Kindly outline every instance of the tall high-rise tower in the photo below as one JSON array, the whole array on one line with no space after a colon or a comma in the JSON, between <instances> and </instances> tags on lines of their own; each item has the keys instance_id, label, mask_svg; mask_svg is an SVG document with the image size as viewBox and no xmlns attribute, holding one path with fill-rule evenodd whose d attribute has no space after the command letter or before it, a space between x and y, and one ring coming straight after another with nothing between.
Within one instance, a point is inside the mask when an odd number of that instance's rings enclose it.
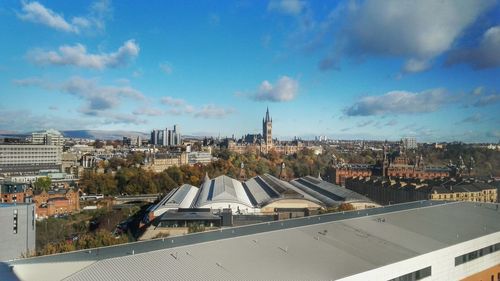
<instances>
[{"instance_id":1,"label":"tall high-rise tower","mask_svg":"<svg viewBox=\"0 0 500 281\"><path fill-rule=\"evenodd\" d=\"M269 110L267 107L266 115L264 119L263 120L263 136L265 143L265 144L268 149L272 147L272 118L270 118L269 114Z\"/></svg>"}]
</instances>

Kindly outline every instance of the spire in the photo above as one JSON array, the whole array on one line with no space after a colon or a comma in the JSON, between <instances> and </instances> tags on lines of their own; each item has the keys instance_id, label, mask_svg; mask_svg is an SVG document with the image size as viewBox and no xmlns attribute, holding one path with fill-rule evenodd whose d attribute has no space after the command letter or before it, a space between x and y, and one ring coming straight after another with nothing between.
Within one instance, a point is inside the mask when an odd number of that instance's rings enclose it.
<instances>
[{"instance_id":1,"label":"spire","mask_svg":"<svg viewBox=\"0 0 500 281\"><path fill-rule=\"evenodd\" d=\"M265 121L268 122L270 121L269 110L269 109L267 106Z\"/></svg>"}]
</instances>

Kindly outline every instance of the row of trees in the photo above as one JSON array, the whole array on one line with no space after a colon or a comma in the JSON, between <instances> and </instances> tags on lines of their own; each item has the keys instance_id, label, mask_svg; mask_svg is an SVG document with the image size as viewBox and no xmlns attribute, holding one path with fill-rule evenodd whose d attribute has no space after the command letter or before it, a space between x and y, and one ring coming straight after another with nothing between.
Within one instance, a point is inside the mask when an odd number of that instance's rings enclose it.
<instances>
[{"instance_id":1,"label":"row of trees","mask_svg":"<svg viewBox=\"0 0 500 281\"><path fill-rule=\"evenodd\" d=\"M111 159L106 165L107 173L98 173L91 170L85 171L79 185L88 193L95 193L108 195L127 194L165 193L185 183L197 186L201 185L206 173L211 178L221 175L227 175L231 177L238 178L240 171L243 162L246 175L249 178L254 176L268 173L279 177L281 169L281 163L285 163L285 176L289 178L300 177L307 175L316 175L330 172L328 167L332 160L331 153L316 155L310 150L305 149L293 155L283 156L273 152L265 157L251 153L239 154L223 150L216 151L215 155L218 160L206 165L184 165L179 167L175 166L159 173L143 169L139 166L140 156L132 154L125 159Z\"/></svg>"}]
</instances>

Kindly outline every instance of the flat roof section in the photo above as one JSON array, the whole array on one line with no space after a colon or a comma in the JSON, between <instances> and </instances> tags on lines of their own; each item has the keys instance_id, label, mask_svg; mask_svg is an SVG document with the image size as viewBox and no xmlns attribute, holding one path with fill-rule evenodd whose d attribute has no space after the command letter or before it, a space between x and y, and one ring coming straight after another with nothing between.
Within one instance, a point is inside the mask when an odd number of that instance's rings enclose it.
<instances>
[{"instance_id":1,"label":"flat roof section","mask_svg":"<svg viewBox=\"0 0 500 281\"><path fill-rule=\"evenodd\" d=\"M50 274L51 280L59 276L68 280L139 280L144 279L207 280L211 279L224 280L329 280L342 278L397 262L500 231L500 212L495 204L460 202L420 201L392 206L273 222L164 239L105 248L95 249L88 253L83 251L71 253L13 261L14 272L22 272L27 276L33 272L39 280ZM45 267L56 266L61 262L80 262L82 268L61 274L65 269L62 263L57 267L59 272L45 271Z\"/></svg>"}]
</instances>

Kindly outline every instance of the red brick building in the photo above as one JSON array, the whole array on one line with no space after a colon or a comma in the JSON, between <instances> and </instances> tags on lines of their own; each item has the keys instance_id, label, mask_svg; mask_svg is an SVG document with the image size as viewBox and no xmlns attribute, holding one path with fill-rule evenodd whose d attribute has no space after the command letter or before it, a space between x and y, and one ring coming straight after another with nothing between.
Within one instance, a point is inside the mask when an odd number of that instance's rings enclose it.
<instances>
[{"instance_id":1,"label":"red brick building","mask_svg":"<svg viewBox=\"0 0 500 281\"><path fill-rule=\"evenodd\" d=\"M66 214L70 214L76 212L80 210L79 201L79 192L70 188L71 189L61 189L51 190L47 192L43 191L39 194L34 195L33 200L35 202L36 210L37 217L48 217L56 215Z\"/></svg>"}]
</instances>

